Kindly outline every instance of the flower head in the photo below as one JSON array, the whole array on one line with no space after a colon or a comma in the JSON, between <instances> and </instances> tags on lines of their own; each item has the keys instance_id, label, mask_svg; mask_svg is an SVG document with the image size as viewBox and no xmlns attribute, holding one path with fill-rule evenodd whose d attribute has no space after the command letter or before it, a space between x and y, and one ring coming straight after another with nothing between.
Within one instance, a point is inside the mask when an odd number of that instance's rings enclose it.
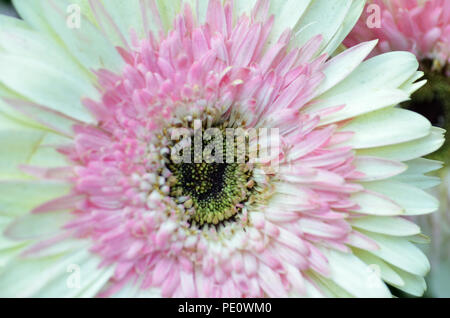
<instances>
[{"instance_id":1,"label":"flower head","mask_svg":"<svg viewBox=\"0 0 450 318\"><path fill-rule=\"evenodd\" d=\"M182 297L391 296L385 282L416 295L424 293L423 278L429 268L428 260L412 242L419 239L420 229L402 216L429 213L437 209L437 201L422 190L436 181L421 174L435 168L436 162L418 158L439 148L443 144L442 130L435 128L421 115L394 107L422 85L415 56L405 51L382 55L363 62L377 42L362 43L330 59L359 16L364 2L335 0L295 1L175 1L170 9L165 1L129 1L125 8L120 1L79 1L83 14L80 28L67 28L63 18L68 2L50 0L43 2L14 2L25 22L1 16L0 89L2 97L2 141L16 146L2 153L0 210L4 216L2 244L8 249L0 276L0 294L19 296L149 296ZM73 263L84 273L78 289L66 287L66 268Z\"/></svg>"},{"instance_id":2,"label":"flower head","mask_svg":"<svg viewBox=\"0 0 450 318\"><path fill-rule=\"evenodd\" d=\"M343 42L348 46L352 46L363 41L370 39L379 39L379 43L372 54L379 54L398 50L409 51L416 55L419 60L429 59L435 61L435 67L440 68L445 67L450 61L450 3L445 0L395 0L391 1L381 0L373 0L368 3L365 11L347 39ZM378 24L371 27L367 27L367 22L373 18L381 18Z\"/></svg>"}]
</instances>

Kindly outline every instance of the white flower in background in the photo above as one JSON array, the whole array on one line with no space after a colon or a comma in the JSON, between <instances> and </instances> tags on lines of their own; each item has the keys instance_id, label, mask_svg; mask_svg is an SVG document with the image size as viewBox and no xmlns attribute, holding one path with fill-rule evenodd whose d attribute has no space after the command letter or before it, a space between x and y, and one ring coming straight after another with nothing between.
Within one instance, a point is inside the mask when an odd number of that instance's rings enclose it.
<instances>
[{"instance_id":1,"label":"white flower in background","mask_svg":"<svg viewBox=\"0 0 450 318\"><path fill-rule=\"evenodd\" d=\"M359 17L365 2L357 0L190 1L80 1L13 1L24 21L0 16L0 222L3 234L0 238L0 296L34 297L81 297L104 296L145 297L250 297L323 296L390 297L386 282L416 296L425 292L424 275L430 270L427 258L413 243L422 239L419 227L404 217L435 212L439 203L423 190L436 184L436 180L422 173L440 167L435 161L419 158L438 149L443 143L443 129L435 128L421 115L394 107L423 85L415 56L406 52L386 53L363 62L375 46L376 41L362 43L330 59ZM176 147L169 134L179 127L193 134L194 121L202 121L202 129L279 128L280 143L271 143L270 152L280 162L277 170L268 169L269 162L218 163L174 163L168 154ZM79 3L82 14L79 27L68 27L68 6Z\"/></svg>"}]
</instances>

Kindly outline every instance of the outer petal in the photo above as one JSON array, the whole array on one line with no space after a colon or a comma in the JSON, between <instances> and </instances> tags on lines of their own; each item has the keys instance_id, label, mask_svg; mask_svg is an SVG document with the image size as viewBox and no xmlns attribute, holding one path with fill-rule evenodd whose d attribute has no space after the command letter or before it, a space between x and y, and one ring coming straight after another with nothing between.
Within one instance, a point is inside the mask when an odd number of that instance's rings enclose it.
<instances>
[{"instance_id":1,"label":"outer petal","mask_svg":"<svg viewBox=\"0 0 450 318\"><path fill-rule=\"evenodd\" d=\"M368 232L363 233L375 241L380 248L374 251L369 252L381 258L388 263L398 267L405 271L416 275L425 276L431 268L427 258L420 249L406 239L398 237L394 237Z\"/></svg>"},{"instance_id":2,"label":"outer petal","mask_svg":"<svg viewBox=\"0 0 450 318\"><path fill-rule=\"evenodd\" d=\"M393 268L393 266L386 263L382 260L376 256L366 251L357 249L353 251L355 255L359 258L365 263L370 266L372 266L372 269L376 269L380 271L379 273L382 279L387 282L391 284L395 284L397 286L403 286L404 282L400 276Z\"/></svg>"},{"instance_id":3,"label":"outer petal","mask_svg":"<svg viewBox=\"0 0 450 318\"><path fill-rule=\"evenodd\" d=\"M319 86L315 89L314 97L318 96L327 91L339 83L352 73L370 53L376 45L377 41L372 41L370 42L365 42L355 46L345 51L339 55L333 58L325 64L323 71L325 78Z\"/></svg>"},{"instance_id":4,"label":"outer petal","mask_svg":"<svg viewBox=\"0 0 450 318\"><path fill-rule=\"evenodd\" d=\"M383 282L370 267L363 263L359 258L352 254L346 254L341 252L329 250L322 250L327 258L328 259L331 272L330 277L334 282L346 290L354 296L359 297L391 297L389 290Z\"/></svg>"},{"instance_id":5,"label":"outer petal","mask_svg":"<svg viewBox=\"0 0 450 318\"><path fill-rule=\"evenodd\" d=\"M358 150L356 154L360 155L381 157L394 160L407 161L419 158L435 151L441 147L445 140L443 135L445 131L439 128L433 127L429 135L420 139L399 144L379 147L375 148Z\"/></svg>"},{"instance_id":6,"label":"outer petal","mask_svg":"<svg viewBox=\"0 0 450 318\"><path fill-rule=\"evenodd\" d=\"M404 209L406 215L415 215L431 213L437 210L439 206L438 200L424 191L410 185L395 181L380 181L376 182L365 183L365 188L388 196Z\"/></svg>"},{"instance_id":7,"label":"outer petal","mask_svg":"<svg viewBox=\"0 0 450 318\"><path fill-rule=\"evenodd\" d=\"M440 184L440 178L438 177L425 175L425 174L442 168L442 163L438 161L431 160L422 158L418 158L404 163L409 167L405 172L393 178L397 180L407 184L412 185L421 189L428 189Z\"/></svg>"},{"instance_id":8,"label":"outer petal","mask_svg":"<svg viewBox=\"0 0 450 318\"><path fill-rule=\"evenodd\" d=\"M429 121L421 115L414 112L397 108L389 108L373 112L355 119L349 124L342 128L343 131L350 131L355 133L354 138L343 144L351 146L355 149L370 148L383 146L402 143L412 140L419 139L426 136L430 133L431 125Z\"/></svg>"},{"instance_id":9,"label":"outer petal","mask_svg":"<svg viewBox=\"0 0 450 318\"><path fill-rule=\"evenodd\" d=\"M67 53L71 53L80 61L82 65L88 69L107 68L111 70L120 70L123 62L119 55L112 44L88 18L83 14L79 29L75 28L69 28L66 23L70 17L70 11L67 10L73 2L65 0L31 1L15 0L14 4L20 15L35 28L54 36L54 40L58 43L63 43Z\"/></svg>"},{"instance_id":10,"label":"outer petal","mask_svg":"<svg viewBox=\"0 0 450 318\"><path fill-rule=\"evenodd\" d=\"M366 216L368 217L358 218L351 221L352 226L361 229L368 231L387 235L398 236L408 236L413 235L420 234L420 228L414 223L409 221L404 218L398 217L378 217Z\"/></svg>"},{"instance_id":11,"label":"outer petal","mask_svg":"<svg viewBox=\"0 0 450 318\"><path fill-rule=\"evenodd\" d=\"M105 273L105 269L97 269L101 260L94 256L84 248L73 252L65 253L61 255L36 259L26 259L16 260L7 265L0 274L0 295L3 297L34 297L38 296L49 297L73 297L92 286L92 283L99 278ZM74 275L80 274L79 281ZM31 279L23 279L24 274Z\"/></svg>"},{"instance_id":12,"label":"outer petal","mask_svg":"<svg viewBox=\"0 0 450 318\"><path fill-rule=\"evenodd\" d=\"M82 97L93 97L97 96L97 92L92 84L84 82L72 77L60 69L42 62L37 58L26 58L8 54L0 53L0 81L8 87L16 91L25 97L50 108L82 121L94 122L91 116L81 103Z\"/></svg>"},{"instance_id":13,"label":"outer petal","mask_svg":"<svg viewBox=\"0 0 450 318\"><path fill-rule=\"evenodd\" d=\"M408 94L400 88L403 83L416 73L418 67L418 63L414 55L406 52L393 52L372 58L359 65L349 76L320 96L316 97L317 102L308 109L308 112L313 112L325 109L333 106L346 105L342 110L323 119L321 123L323 125L359 116L375 110L395 105L410 98ZM358 91L353 88L358 86Z\"/></svg>"},{"instance_id":14,"label":"outer petal","mask_svg":"<svg viewBox=\"0 0 450 318\"><path fill-rule=\"evenodd\" d=\"M355 159L354 164L358 172L365 174L363 176L356 178L357 181L362 182L381 180L389 178L398 175L407 170L408 166L400 162L376 157L357 156Z\"/></svg>"},{"instance_id":15,"label":"outer petal","mask_svg":"<svg viewBox=\"0 0 450 318\"><path fill-rule=\"evenodd\" d=\"M15 216L22 215L29 212L34 208L39 205L68 193L71 188L71 185L59 182L41 181L13 180L0 180L0 214Z\"/></svg>"}]
</instances>

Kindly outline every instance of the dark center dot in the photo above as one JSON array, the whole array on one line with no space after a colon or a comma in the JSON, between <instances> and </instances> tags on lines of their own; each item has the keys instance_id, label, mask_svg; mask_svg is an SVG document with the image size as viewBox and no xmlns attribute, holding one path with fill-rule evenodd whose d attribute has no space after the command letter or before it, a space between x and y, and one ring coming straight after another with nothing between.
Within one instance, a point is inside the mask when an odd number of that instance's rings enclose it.
<instances>
[{"instance_id":1,"label":"dark center dot","mask_svg":"<svg viewBox=\"0 0 450 318\"><path fill-rule=\"evenodd\" d=\"M241 212L244 205L250 198L253 194L252 172L247 167L248 158L242 163L237 163L237 148L232 148L235 155L234 161L229 163L226 156L227 145L225 135L225 130L222 126L223 132L221 140L202 140L202 150L206 147L212 147L211 156L206 156L202 151L203 157L201 161L196 156L196 150L193 143L190 149L191 157L190 162L175 163L169 158L168 168L173 174L176 180L172 186L170 195L177 201L181 202L184 205L185 211L190 217L190 223L201 227L207 224L214 225L218 225L225 221L232 221L236 220L237 215ZM222 162L215 160L211 160L212 157L216 159L222 157ZM214 156L217 154L221 155L218 157Z\"/></svg>"},{"instance_id":2,"label":"dark center dot","mask_svg":"<svg viewBox=\"0 0 450 318\"><path fill-rule=\"evenodd\" d=\"M205 201L212 198L217 198L223 190L224 186L225 173L227 169L227 164L221 163L207 163L204 162L200 163L181 163L179 166L179 170L177 174L179 179L179 183L183 188L188 193L199 201Z\"/></svg>"}]
</instances>

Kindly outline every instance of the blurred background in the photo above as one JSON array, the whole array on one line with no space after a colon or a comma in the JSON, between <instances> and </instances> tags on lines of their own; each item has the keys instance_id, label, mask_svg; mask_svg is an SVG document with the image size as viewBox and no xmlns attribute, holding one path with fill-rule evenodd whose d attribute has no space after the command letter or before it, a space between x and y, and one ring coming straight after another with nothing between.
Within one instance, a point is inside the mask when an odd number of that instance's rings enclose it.
<instances>
[{"instance_id":1,"label":"blurred background","mask_svg":"<svg viewBox=\"0 0 450 318\"><path fill-rule=\"evenodd\" d=\"M445 167L437 173L442 179L442 184L431 191L440 201L441 206L439 211L428 216L423 216L416 220L420 225L424 234L431 238L431 243L427 244L420 244L420 246L429 257L432 269L430 273L427 277L428 289L424 297L450 297L450 213L448 213L450 206L450 170ZM0 13L17 17L17 13L12 6L10 0L0 0ZM393 292L399 297L407 297L409 296L393 289ZM426 113L422 112L421 113L426 116ZM448 117L444 119L450 120Z\"/></svg>"}]
</instances>

